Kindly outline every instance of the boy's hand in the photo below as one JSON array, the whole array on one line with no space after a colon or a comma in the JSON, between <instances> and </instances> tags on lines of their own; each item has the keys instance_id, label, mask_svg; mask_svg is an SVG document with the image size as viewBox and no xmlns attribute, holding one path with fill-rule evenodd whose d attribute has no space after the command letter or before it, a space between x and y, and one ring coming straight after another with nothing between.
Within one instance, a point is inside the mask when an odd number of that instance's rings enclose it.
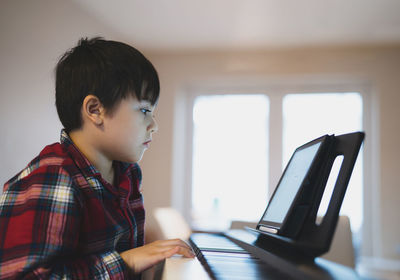
<instances>
[{"instance_id":1,"label":"boy's hand","mask_svg":"<svg viewBox=\"0 0 400 280\"><path fill-rule=\"evenodd\" d=\"M139 273L156 264L161 261L174 255L175 254L179 254L191 258L195 256L191 248L183 241L179 239L173 239L169 240L161 240L150 243L143 246L125 251L120 254L122 258L125 262L135 273Z\"/></svg>"}]
</instances>

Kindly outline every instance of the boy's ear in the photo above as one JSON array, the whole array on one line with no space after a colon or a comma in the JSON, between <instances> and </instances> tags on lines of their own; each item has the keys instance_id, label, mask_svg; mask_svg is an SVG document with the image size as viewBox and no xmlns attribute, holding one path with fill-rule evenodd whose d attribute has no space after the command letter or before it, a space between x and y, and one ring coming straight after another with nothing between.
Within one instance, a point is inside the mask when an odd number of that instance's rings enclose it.
<instances>
[{"instance_id":1,"label":"boy's ear","mask_svg":"<svg viewBox=\"0 0 400 280\"><path fill-rule=\"evenodd\" d=\"M97 96L91 95L89 95L85 97L85 98L82 105L82 112L84 120L85 118L89 120L94 124L98 126L102 125L103 124L103 120L105 109L100 101Z\"/></svg>"}]
</instances>

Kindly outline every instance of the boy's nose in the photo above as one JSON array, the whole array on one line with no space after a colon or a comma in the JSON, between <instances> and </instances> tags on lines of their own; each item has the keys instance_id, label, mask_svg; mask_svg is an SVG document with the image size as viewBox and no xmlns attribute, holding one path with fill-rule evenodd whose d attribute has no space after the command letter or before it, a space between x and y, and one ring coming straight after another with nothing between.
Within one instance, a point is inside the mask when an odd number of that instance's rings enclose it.
<instances>
[{"instance_id":1,"label":"boy's nose","mask_svg":"<svg viewBox=\"0 0 400 280\"><path fill-rule=\"evenodd\" d=\"M154 133L158 131L158 125L154 117L153 116L151 124L149 125L148 130L152 133Z\"/></svg>"}]
</instances>

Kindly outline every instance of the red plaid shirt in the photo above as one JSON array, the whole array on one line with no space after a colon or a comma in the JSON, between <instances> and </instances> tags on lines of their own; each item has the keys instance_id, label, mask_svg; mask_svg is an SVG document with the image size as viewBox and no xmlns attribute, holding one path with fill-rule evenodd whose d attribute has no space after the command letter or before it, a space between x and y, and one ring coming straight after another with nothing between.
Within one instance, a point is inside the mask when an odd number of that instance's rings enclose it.
<instances>
[{"instance_id":1,"label":"red plaid shirt","mask_svg":"<svg viewBox=\"0 0 400 280\"><path fill-rule=\"evenodd\" d=\"M66 133L62 131L61 142L48 146L21 172L5 184L3 193L0 199L0 279L127 279L128 270L118 252L143 245L144 233L144 212L142 195L140 191L141 173L139 166L114 161L116 183L115 187L106 182L95 168L76 148Z\"/></svg>"}]
</instances>

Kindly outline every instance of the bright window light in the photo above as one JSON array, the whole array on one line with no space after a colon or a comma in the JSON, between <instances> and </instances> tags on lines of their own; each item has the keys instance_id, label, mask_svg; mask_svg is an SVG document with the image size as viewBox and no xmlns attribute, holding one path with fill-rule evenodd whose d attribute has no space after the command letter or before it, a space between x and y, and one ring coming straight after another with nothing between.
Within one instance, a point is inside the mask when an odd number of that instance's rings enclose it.
<instances>
[{"instance_id":1,"label":"bright window light","mask_svg":"<svg viewBox=\"0 0 400 280\"><path fill-rule=\"evenodd\" d=\"M227 229L233 220L257 221L261 216L267 203L268 161L268 125L269 101L266 95L218 95L200 96L195 99L193 114L193 147L192 208L193 226L197 228L220 229Z\"/></svg>"},{"instance_id":2,"label":"bright window light","mask_svg":"<svg viewBox=\"0 0 400 280\"><path fill-rule=\"evenodd\" d=\"M298 146L306 142L325 134L333 134L338 135L362 130L362 99L360 93L324 93L302 94L289 94L284 97L283 102L283 164L285 166L294 150ZM362 207L363 209L362 152L360 152L349 184L341 210L341 214L349 216L353 232L357 233L360 229L363 220ZM326 209L329 199L323 199L321 203L320 209Z\"/></svg>"}]
</instances>

